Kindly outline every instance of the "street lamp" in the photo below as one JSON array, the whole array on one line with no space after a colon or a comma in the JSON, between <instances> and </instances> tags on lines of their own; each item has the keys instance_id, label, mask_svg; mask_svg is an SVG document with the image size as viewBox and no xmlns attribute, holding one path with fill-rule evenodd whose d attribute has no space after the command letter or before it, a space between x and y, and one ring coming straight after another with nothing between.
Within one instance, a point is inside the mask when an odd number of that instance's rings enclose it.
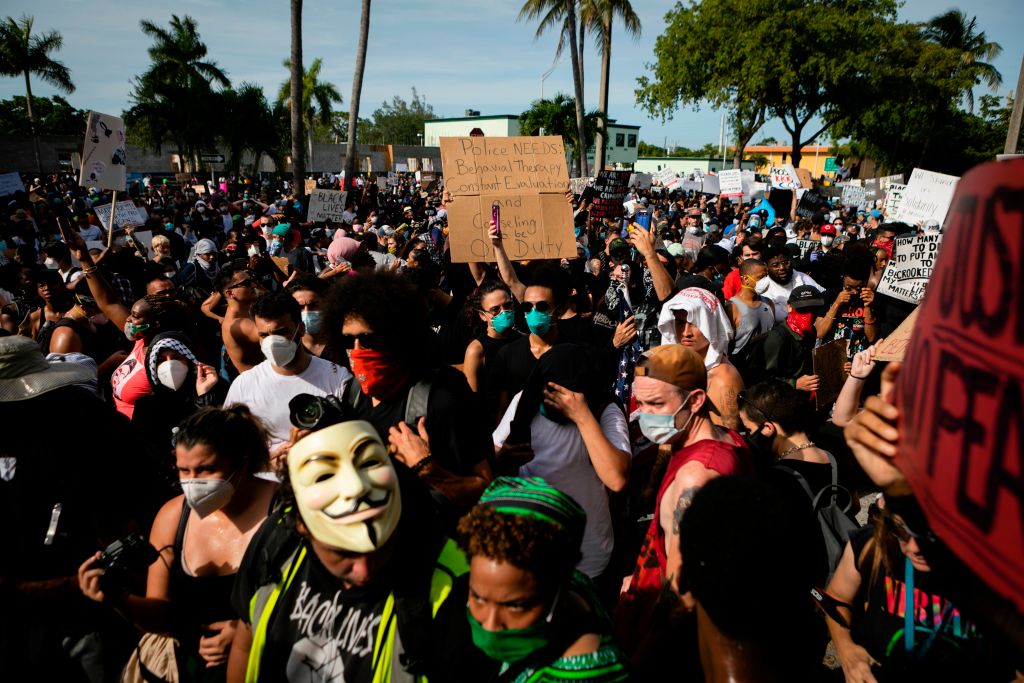
<instances>
[{"instance_id":1,"label":"street lamp","mask_svg":"<svg viewBox=\"0 0 1024 683\"><path fill-rule=\"evenodd\" d=\"M422 146L422 144L423 134L421 133L417 133L418 143L419 141L419 146L423 147Z\"/></svg>"}]
</instances>

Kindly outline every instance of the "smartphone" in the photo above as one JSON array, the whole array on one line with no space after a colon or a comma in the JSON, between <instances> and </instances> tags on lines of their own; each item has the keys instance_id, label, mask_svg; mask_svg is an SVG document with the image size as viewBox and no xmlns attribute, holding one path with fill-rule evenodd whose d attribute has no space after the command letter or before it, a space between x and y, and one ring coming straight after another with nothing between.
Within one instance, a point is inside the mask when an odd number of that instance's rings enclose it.
<instances>
[{"instance_id":1,"label":"smartphone","mask_svg":"<svg viewBox=\"0 0 1024 683\"><path fill-rule=\"evenodd\" d=\"M651 218L650 214L645 210L637 213L636 221L634 221L646 230L650 230L650 226Z\"/></svg>"},{"instance_id":2,"label":"smartphone","mask_svg":"<svg viewBox=\"0 0 1024 683\"><path fill-rule=\"evenodd\" d=\"M496 233L497 237L501 238L500 208L500 205L497 201L492 204L492 220L496 227Z\"/></svg>"}]
</instances>

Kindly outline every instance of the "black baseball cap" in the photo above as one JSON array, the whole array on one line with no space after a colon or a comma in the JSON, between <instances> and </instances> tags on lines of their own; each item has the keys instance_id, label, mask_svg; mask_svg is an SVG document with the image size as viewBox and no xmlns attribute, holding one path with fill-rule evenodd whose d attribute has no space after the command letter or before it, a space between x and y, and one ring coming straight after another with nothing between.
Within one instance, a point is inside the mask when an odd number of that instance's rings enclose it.
<instances>
[{"instance_id":1,"label":"black baseball cap","mask_svg":"<svg viewBox=\"0 0 1024 683\"><path fill-rule=\"evenodd\" d=\"M824 305L824 301L819 291L811 285L803 285L795 288L791 293L788 299L788 303L794 310L801 311L820 308Z\"/></svg>"}]
</instances>

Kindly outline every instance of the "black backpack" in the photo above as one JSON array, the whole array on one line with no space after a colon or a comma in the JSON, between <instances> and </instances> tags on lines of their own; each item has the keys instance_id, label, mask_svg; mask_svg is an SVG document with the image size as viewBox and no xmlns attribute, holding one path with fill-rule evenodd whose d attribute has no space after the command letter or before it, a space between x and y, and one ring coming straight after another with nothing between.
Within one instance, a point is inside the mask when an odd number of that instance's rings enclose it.
<instances>
[{"instance_id":1,"label":"black backpack","mask_svg":"<svg viewBox=\"0 0 1024 683\"><path fill-rule=\"evenodd\" d=\"M828 579L831 579L841 558L851 533L860 527L847 515L852 506L852 496L846 488L838 485L838 465L833 455L827 451L831 469L831 483L817 492L812 492L805 478L797 471L779 462L774 466L794 476L805 492L810 500L822 533L828 560Z\"/></svg>"}]
</instances>

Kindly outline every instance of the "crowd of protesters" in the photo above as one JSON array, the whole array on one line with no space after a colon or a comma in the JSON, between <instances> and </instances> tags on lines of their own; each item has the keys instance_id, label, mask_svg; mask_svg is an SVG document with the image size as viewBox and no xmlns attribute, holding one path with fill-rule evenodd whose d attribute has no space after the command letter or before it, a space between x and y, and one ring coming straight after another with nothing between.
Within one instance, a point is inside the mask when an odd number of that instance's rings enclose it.
<instances>
[{"instance_id":1,"label":"crowd of protesters","mask_svg":"<svg viewBox=\"0 0 1024 683\"><path fill-rule=\"evenodd\" d=\"M94 210L112 197L61 174L27 180L0 216L0 511L0 664L8 680L130 681L793 681L1020 680L1020 623L965 597L964 573L930 531L912 497L882 495L865 462L889 453L899 434L890 402L892 372L871 353L915 308L875 290L899 236L940 230L887 221L880 205L855 209L834 201L808 217L776 210L759 194L746 203L659 188L629 189L625 219L592 218L593 191L571 196L577 259L513 262L492 222L493 261L452 263L447 209L458 200L408 174L356 178L338 221L308 222L308 199L284 182L234 178L184 184L147 178L128 193L144 221L109 233ZM845 382L837 400L821 404L813 350L837 339L847 342ZM337 189L341 180L323 177L317 186Z\"/></svg>"}]
</instances>

